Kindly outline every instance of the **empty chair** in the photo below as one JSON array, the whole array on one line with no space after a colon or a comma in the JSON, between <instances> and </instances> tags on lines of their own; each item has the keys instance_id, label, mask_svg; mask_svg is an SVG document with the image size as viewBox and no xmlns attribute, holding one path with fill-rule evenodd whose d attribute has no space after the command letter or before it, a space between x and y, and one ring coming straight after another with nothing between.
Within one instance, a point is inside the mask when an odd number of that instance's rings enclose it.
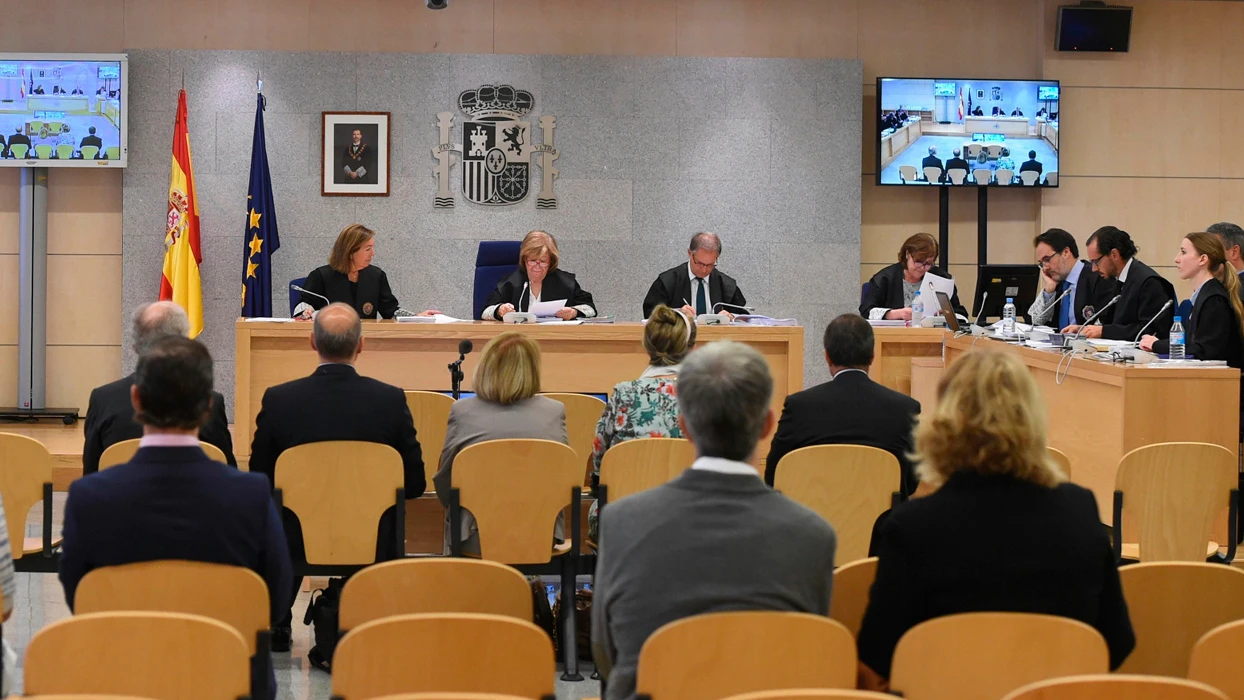
<instances>
[{"instance_id":1,"label":"empty chair","mask_svg":"<svg viewBox=\"0 0 1244 700\"><path fill-rule=\"evenodd\" d=\"M1207 684L1224 692L1231 698L1244 698L1244 676L1239 671L1239 660L1244 657L1244 620L1239 620L1216 627L1203 635L1193 647L1187 677L1191 680Z\"/></svg>"},{"instance_id":2,"label":"empty chair","mask_svg":"<svg viewBox=\"0 0 1244 700\"><path fill-rule=\"evenodd\" d=\"M12 556L18 571L46 570L54 572L56 567L51 548L61 541L60 536L52 537L52 458L47 448L37 440L26 436L0 432L0 503L3 503L7 530L11 540ZM41 501L43 505L43 524L42 537L24 538L27 518L31 509ZM23 556L42 553L41 558Z\"/></svg>"},{"instance_id":3,"label":"empty chair","mask_svg":"<svg viewBox=\"0 0 1244 700\"><path fill-rule=\"evenodd\" d=\"M549 636L531 622L502 616L457 613L401 615L368 622L353 629L342 638L334 653L332 675L332 694L345 700L366 700L396 693L425 692L467 692L504 693L530 699L551 698L554 692L554 654Z\"/></svg>"},{"instance_id":4,"label":"empty chair","mask_svg":"<svg viewBox=\"0 0 1244 700\"><path fill-rule=\"evenodd\" d=\"M899 170L900 180L905 184L911 182L916 182L918 179L918 172L915 166L907 165L900 165Z\"/></svg>"},{"instance_id":5,"label":"empty chair","mask_svg":"<svg viewBox=\"0 0 1244 700\"><path fill-rule=\"evenodd\" d=\"M450 410L455 402L451 396L437 392L423 391L405 391L406 403L412 415L422 454L425 470L425 479L429 489L433 488L433 478L438 468L445 439Z\"/></svg>"},{"instance_id":6,"label":"empty chair","mask_svg":"<svg viewBox=\"0 0 1244 700\"><path fill-rule=\"evenodd\" d=\"M678 476L695 461L695 447L689 440L682 438L644 438L623 442L612 446L601 459L601 467L599 498L604 502L615 501L626 496L664 484Z\"/></svg>"},{"instance_id":7,"label":"empty chair","mask_svg":"<svg viewBox=\"0 0 1244 700\"><path fill-rule=\"evenodd\" d=\"M979 169L974 169L972 173L974 181L979 185L988 185L992 178L993 172L986 168L977 168Z\"/></svg>"},{"instance_id":8,"label":"empty chair","mask_svg":"<svg viewBox=\"0 0 1244 700\"><path fill-rule=\"evenodd\" d=\"M48 125L48 132L49 136L57 135L61 132L62 128L62 122L49 122Z\"/></svg>"},{"instance_id":9,"label":"empty chair","mask_svg":"<svg viewBox=\"0 0 1244 700\"><path fill-rule=\"evenodd\" d=\"M871 587L875 579L878 560L875 556L843 564L835 570L830 605L830 617L844 625L851 633L853 637L857 636L868 604Z\"/></svg>"},{"instance_id":10,"label":"empty chair","mask_svg":"<svg viewBox=\"0 0 1244 700\"><path fill-rule=\"evenodd\" d=\"M966 613L932 619L915 626L904 635L895 649L889 688L915 700L992 700L1032 682L1068 675L1106 673L1109 668L1109 656L1105 640L1090 626L1070 618L1022 613Z\"/></svg>"},{"instance_id":11,"label":"empty chair","mask_svg":"<svg viewBox=\"0 0 1244 700\"><path fill-rule=\"evenodd\" d=\"M1003 146L998 143L991 143L984 146L990 160L996 160L1000 158Z\"/></svg>"},{"instance_id":12,"label":"empty chair","mask_svg":"<svg viewBox=\"0 0 1244 700\"><path fill-rule=\"evenodd\" d=\"M80 149L83 159L95 159L99 152L99 148L95 146L84 146Z\"/></svg>"},{"instance_id":13,"label":"empty chair","mask_svg":"<svg viewBox=\"0 0 1244 700\"><path fill-rule=\"evenodd\" d=\"M61 144L56 147L56 152L57 158L62 160L71 159L74 151L74 146L71 144Z\"/></svg>"},{"instance_id":14,"label":"empty chair","mask_svg":"<svg viewBox=\"0 0 1244 700\"><path fill-rule=\"evenodd\" d=\"M449 558L392 561L368 567L347 580L340 601L339 628L347 631L373 620L399 615L425 613L479 613L505 616L531 621L533 616L531 587L524 576L513 568L496 562Z\"/></svg>"},{"instance_id":15,"label":"empty chair","mask_svg":"<svg viewBox=\"0 0 1244 700\"><path fill-rule=\"evenodd\" d=\"M965 145L966 155L965 157L971 159L976 159L979 155L983 147L983 144L976 142L972 142Z\"/></svg>"},{"instance_id":16,"label":"empty chair","mask_svg":"<svg viewBox=\"0 0 1244 700\"><path fill-rule=\"evenodd\" d=\"M1205 684L1182 679L1135 675L1103 674L1075 676L1042 681L1028 685L1007 695L1003 700L1228 700L1228 696L1217 689Z\"/></svg>"},{"instance_id":17,"label":"empty chair","mask_svg":"<svg viewBox=\"0 0 1244 700\"><path fill-rule=\"evenodd\" d=\"M902 472L898 460L890 453L879 448L857 445L816 445L795 450L782 457L775 475L774 488L820 515L833 526L839 540L834 560L836 565L867 557L872 531L878 516L901 501Z\"/></svg>"},{"instance_id":18,"label":"empty chair","mask_svg":"<svg viewBox=\"0 0 1244 700\"><path fill-rule=\"evenodd\" d=\"M1015 172L1009 169L1001 168L995 172L995 182L999 185L1010 185L1013 183Z\"/></svg>"},{"instance_id":19,"label":"empty chair","mask_svg":"<svg viewBox=\"0 0 1244 700\"><path fill-rule=\"evenodd\" d=\"M1051 171L1046 174L1045 180L1045 184L1049 186L1058 186L1058 171Z\"/></svg>"},{"instance_id":20,"label":"empty chair","mask_svg":"<svg viewBox=\"0 0 1244 700\"><path fill-rule=\"evenodd\" d=\"M139 448L140 437L115 443L104 450L100 457L99 468L101 470L131 461ZM227 463L227 459L222 451L213 444L201 441L199 446L211 460L222 463Z\"/></svg>"},{"instance_id":21,"label":"empty chair","mask_svg":"<svg viewBox=\"0 0 1244 700\"><path fill-rule=\"evenodd\" d=\"M120 150L118 146L107 147L106 152L106 158L110 160L119 160L120 156Z\"/></svg>"},{"instance_id":22,"label":"empty chair","mask_svg":"<svg viewBox=\"0 0 1244 700\"><path fill-rule=\"evenodd\" d=\"M1217 564L1181 562L1153 562L1120 567L1119 573L1136 639L1135 649L1118 670L1123 673L1136 673L1180 677L1187 676L1193 647L1202 636L1222 624L1244 618L1244 570Z\"/></svg>"},{"instance_id":23,"label":"empty chair","mask_svg":"<svg viewBox=\"0 0 1244 700\"><path fill-rule=\"evenodd\" d=\"M564 403L566 410L566 428L569 445L576 453L578 464L583 465L585 469L585 485L591 470L589 460L592 454L596 426L605 408L605 402L594 396L571 393L545 393L541 395Z\"/></svg>"},{"instance_id":24,"label":"empty chair","mask_svg":"<svg viewBox=\"0 0 1244 700\"><path fill-rule=\"evenodd\" d=\"M638 697L653 700L715 700L739 693L783 688L852 688L856 685L857 661L853 638L841 624L827 618L805 613L762 611L715 613L695 616L667 624L652 634L643 645L639 658L636 681Z\"/></svg>"},{"instance_id":25,"label":"empty chair","mask_svg":"<svg viewBox=\"0 0 1244 700\"><path fill-rule=\"evenodd\" d=\"M941 180L942 169L934 166L923 167L923 174L926 182L930 184L936 184Z\"/></svg>"},{"instance_id":26,"label":"empty chair","mask_svg":"<svg viewBox=\"0 0 1244 700\"><path fill-rule=\"evenodd\" d=\"M733 696L724 700L871 700L893 700L894 696L890 694L859 690L833 689L793 689L789 690L764 691Z\"/></svg>"},{"instance_id":27,"label":"empty chair","mask_svg":"<svg viewBox=\"0 0 1244 700\"><path fill-rule=\"evenodd\" d=\"M45 122L41 120L34 120L28 123L26 134L37 134L41 130Z\"/></svg>"},{"instance_id":28,"label":"empty chair","mask_svg":"<svg viewBox=\"0 0 1244 700\"><path fill-rule=\"evenodd\" d=\"M947 170L947 175L953 185L963 185L968 174L968 170L961 168L955 168Z\"/></svg>"},{"instance_id":29,"label":"empty chair","mask_svg":"<svg viewBox=\"0 0 1244 700\"><path fill-rule=\"evenodd\" d=\"M1062 451L1052 447L1047 446L1047 451L1069 479L1072 475L1070 458Z\"/></svg>"},{"instance_id":30,"label":"empty chair","mask_svg":"<svg viewBox=\"0 0 1244 700\"><path fill-rule=\"evenodd\" d=\"M1020 172L1019 175L1022 184L1026 186L1032 186L1036 184L1040 177L1039 171L1029 170Z\"/></svg>"}]
</instances>

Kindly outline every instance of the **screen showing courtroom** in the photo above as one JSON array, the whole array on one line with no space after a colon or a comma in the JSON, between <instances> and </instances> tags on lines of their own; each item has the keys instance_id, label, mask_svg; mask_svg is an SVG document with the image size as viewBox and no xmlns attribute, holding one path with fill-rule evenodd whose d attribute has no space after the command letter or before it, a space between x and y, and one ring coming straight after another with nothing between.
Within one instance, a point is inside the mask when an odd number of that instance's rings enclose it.
<instances>
[{"instance_id":1,"label":"screen showing courtroom","mask_svg":"<svg viewBox=\"0 0 1244 700\"><path fill-rule=\"evenodd\" d=\"M122 55L102 56L78 55L52 56L47 54L27 57L11 54L0 54L0 166L21 167L92 167L125 164L124 80L126 60Z\"/></svg>"}]
</instances>

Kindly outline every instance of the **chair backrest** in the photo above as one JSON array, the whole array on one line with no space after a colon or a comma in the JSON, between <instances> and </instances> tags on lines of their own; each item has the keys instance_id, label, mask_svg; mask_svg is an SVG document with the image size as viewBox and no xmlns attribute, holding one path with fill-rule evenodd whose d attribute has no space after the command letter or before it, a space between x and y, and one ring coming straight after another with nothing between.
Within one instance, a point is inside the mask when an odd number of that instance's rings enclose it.
<instances>
[{"instance_id":1,"label":"chair backrest","mask_svg":"<svg viewBox=\"0 0 1244 700\"><path fill-rule=\"evenodd\" d=\"M985 145L989 158L996 159L1001 156L1002 144L993 143Z\"/></svg>"},{"instance_id":2,"label":"chair backrest","mask_svg":"<svg viewBox=\"0 0 1244 700\"><path fill-rule=\"evenodd\" d=\"M410 693L387 695L375 700L528 700L519 696L507 694L487 693L431 692L433 693Z\"/></svg>"},{"instance_id":3,"label":"chair backrest","mask_svg":"<svg viewBox=\"0 0 1244 700\"><path fill-rule=\"evenodd\" d=\"M966 149L967 157L974 158L978 156L984 145L978 142L977 142L973 142L966 145Z\"/></svg>"},{"instance_id":4,"label":"chair backrest","mask_svg":"<svg viewBox=\"0 0 1244 700\"><path fill-rule=\"evenodd\" d=\"M1183 319L1188 319L1191 313L1193 307L1191 299L1186 299L1179 302L1176 313L1178 315Z\"/></svg>"},{"instance_id":5,"label":"chair backrest","mask_svg":"<svg viewBox=\"0 0 1244 700\"><path fill-rule=\"evenodd\" d=\"M947 170L947 175L951 182L956 185L962 185L967 177L968 171L962 168L955 168Z\"/></svg>"},{"instance_id":6,"label":"chair backrest","mask_svg":"<svg viewBox=\"0 0 1244 700\"><path fill-rule=\"evenodd\" d=\"M689 440L682 438L641 438L615 444L602 456L600 483L608 487L607 493L608 501L613 502L627 496L667 483L685 471L695 461L695 446Z\"/></svg>"},{"instance_id":7,"label":"chair backrest","mask_svg":"<svg viewBox=\"0 0 1244 700\"><path fill-rule=\"evenodd\" d=\"M941 179L942 169L934 166L923 167L923 173L926 181L931 184L937 183Z\"/></svg>"},{"instance_id":8,"label":"chair backrest","mask_svg":"<svg viewBox=\"0 0 1244 700\"><path fill-rule=\"evenodd\" d=\"M288 288L290 316L293 317L295 309L300 302L302 293L292 288L295 286L305 287L306 277L300 277L290 280ZM83 149L84 156L85 158L85 149Z\"/></svg>"},{"instance_id":9,"label":"chair backrest","mask_svg":"<svg viewBox=\"0 0 1244 700\"><path fill-rule=\"evenodd\" d=\"M114 160L119 160L120 154L120 150L119 146L112 146L106 148L105 153L107 159Z\"/></svg>"},{"instance_id":10,"label":"chair backrest","mask_svg":"<svg viewBox=\"0 0 1244 700\"><path fill-rule=\"evenodd\" d=\"M140 437L115 443L104 450L100 457L98 469L102 470L131 461L139 448ZM226 457L220 449L211 443L200 442L200 446L206 454L209 459L223 463L227 463Z\"/></svg>"},{"instance_id":11,"label":"chair backrest","mask_svg":"<svg viewBox=\"0 0 1244 700\"><path fill-rule=\"evenodd\" d=\"M52 460L48 449L37 440L26 436L8 433L0 433L0 501L4 505L5 522L12 545L12 556L16 560L21 558L23 549L21 545L29 511L43 499L43 484L52 482Z\"/></svg>"},{"instance_id":12,"label":"chair backrest","mask_svg":"<svg viewBox=\"0 0 1244 700\"><path fill-rule=\"evenodd\" d=\"M1229 696L1217 689L1206 684L1182 679L1137 675L1111 674L1096 674L1053 679L1031 684L1006 696L1003 700L1228 700Z\"/></svg>"},{"instance_id":13,"label":"chair backrest","mask_svg":"<svg viewBox=\"0 0 1244 700\"><path fill-rule=\"evenodd\" d=\"M687 618L664 625L651 635L641 648L636 679L637 691L656 700L716 700L740 693L783 688L852 688L856 685L857 659L854 640L842 624L821 616L795 612L750 611L705 614Z\"/></svg>"},{"instance_id":14,"label":"chair backrest","mask_svg":"<svg viewBox=\"0 0 1244 700\"><path fill-rule=\"evenodd\" d=\"M836 689L791 689L788 690L764 691L733 696L724 700L893 700L895 696L885 693L860 690Z\"/></svg>"},{"instance_id":15,"label":"chair backrest","mask_svg":"<svg viewBox=\"0 0 1244 700\"><path fill-rule=\"evenodd\" d=\"M871 289L871 282L866 282L861 285L860 302L861 306L863 304L868 294Z\"/></svg>"},{"instance_id":16,"label":"chair backrest","mask_svg":"<svg viewBox=\"0 0 1244 700\"><path fill-rule=\"evenodd\" d=\"M26 134L35 134L39 132L42 128L45 122L41 120L32 120L29 124Z\"/></svg>"},{"instance_id":17,"label":"chair backrest","mask_svg":"<svg viewBox=\"0 0 1244 700\"><path fill-rule=\"evenodd\" d=\"M555 662L551 640L545 632L531 622L501 616L463 613L401 615L368 622L349 631L338 644L334 653L332 673L332 694L350 700L366 700L396 693L423 691L449 691L507 693L524 698L537 699L554 694Z\"/></svg>"},{"instance_id":18,"label":"chair backrest","mask_svg":"<svg viewBox=\"0 0 1244 700\"><path fill-rule=\"evenodd\" d=\"M16 144L10 146L10 151L15 159L25 159L28 153L29 147L27 144Z\"/></svg>"},{"instance_id":19,"label":"chair backrest","mask_svg":"<svg viewBox=\"0 0 1244 700\"><path fill-rule=\"evenodd\" d=\"M1013 181L1015 174L1013 170L1004 168L999 168L995 174L995 182L999 185L1011 185Z\"/></svg>"},{"instance_id":20,"label":"chair backrest","mask_svg":"<svg viewBox=\"0 0 1244 700\"><path fill-rule=\"evenodd\" d=\"M1137 524L1137 532L1122 532L1124 542L1138 542L1140 561L1177 561L1204 562L1215 518L1229 507L1230 491L1238 487L1237 456L1218 444L1183 442L1153 444L1129 451L1120 461L1116 475L1116 490L1123 493L1123 512Z\"/></svg>"},{"instance_id":21,"label":"chair backrest","mask_svg":"<svg viewBox=\"0 0 1244 700\"><path fill-rule=\"evenodd\" d=\"M1019 174L1022 184L1026 186L1032 186L1036 184L1040 176L1040 172L1033 170L1019 172Z\"/></svg>"},{"instance_id":22,"label":"chair backrest","mask_svg":"<svg viewBox=\"0 0 1244 700\"><path fill-rule=\"evenodd\" d=\"M907 165L899 165L899 173L901 181L905 183L910 182L915 182L918 177L918 172L915 166Z\"/></svg>"},{"instance_id":23,"label":"chair backrest","mask_svg":"<svg viewBox=\"0 0 1244 700\"><path fill-rule=\"evenodd\" d=\"M871 587L875 579L878 563L877 556L846 563L837 568L834 573L832 594L830 604L830 618L842 623L851 633L853 637L857 638L870 597Z\"/></svg>"},{"instance_id":24,"label":"chair backrest","mask_svg":"<svg viewBox=\"0 0 1244 700\"><path fill-rule=\"evenodd\" d=\"M1065 476L1070 479L1072 475L1072 471L1070 459L1067 454L1053 447L1047 446L1047 453L1058 465L1063 471Z\"/></svg>"},{"instance_id":25,"label":"chair backrest","mask_svg":"<svg viewBox=\"0 0 1244 700\"><path fill-rule=\"evenodd\" d=\"M1223 691L1231 698L1244 698L1244 674L1240 673L1239 665L1240 659L1244 657L1244 620L1239 620L1216 627L1203 635L1196 643L1192 650L1187 677L1191 680L1204 683Z\"/></svg>"},{"instance_id":26,"label":"chair backrest","mask_svg":"<svg viewBox=\"0 0 1244 700\"><path fill-rule=\"evenodd\" d=\"M479 319L486 305L486 300L499 281L518 269L519 253L522 241L480 241L477 254L473 293L473 319Z\"/></svg>"},{"instance_id":27,"label":"chair backrest","mask_svg":"<svg viewBox=\"0 0 1244 700\"><path fill-rule=\"evenodd\" d=\"M973 180L979 185L986 185L990 183L993 173L990 169L984 168L973 169Z\"/></svg>"},{"instance_id":28,"label":"chair backrest","mask_svg":"<svg viewBox=\"0 0 1244 700\"><path fill-rule=\"evenodd\" d=\"M52 153L53 146L50 144L42 144L35 146L35 151L39 159L49 159Z\"/></svg>"},{"instance_id":29,"label":"chair backrest","mask_svg":"<svg viewBox=\"0 0 1244 700\"><path fill-rule=\"evenodd\" d=\"M84 146L80 149L84 159L95 159L99 152L99 148L95 146Z\"/></svg>"},{"instance_id":30,"label":"chair backrest","mask_svg":"<svg viewBox=\"0 0 1244 700\"><path fill-rule=\"evenodd\" d=\"M571 502L571 489L581 489L583 472L574 452L569 446L553 441L529 439L507 439L482 442L463 449L455 458L452 470L452 487L459 489L460 505L472 513L478 526L482 558L512 564L536 564L551 561L553 530L557 517Z\"/></svg>"},{"instance_id":31,"label":"chair backrest","mask_svg":"<svg viewBox=\"0 0 1244 700\"><path fill-rule=\"evenodd\" d=\"M405 391L406 402L412 415L424 462L426 484L429 489L433 489L433 477L438 470L445 439L450 411L455 401L451 396L437 392L421 391Z\"/></svg>"},{"instance_id":32,"label":"chair backrest","mask_svg":"<svg viewBox=\"0 0 1244 700\"><path fill-rule=\"evenodd\" d=\"M900 465L893 455L879 448L857 445L818 445L798 449L786 454L777 465L774 488L790 498L816 512L833 526L838 540L835 556L835 564L867 558L870 539L877 517L892 506L894 493L901 490L902 473Z\"/></svg>"},{"instance_id":33,"label":"chair backrest","mask_svg":"<svg viewBox=\"0 0 1244 700\"><path fill-rule=\"evenodd\" d=\"M488 561L450 558L393 560L368 567L347 580L341 596L339 618L339 629L349 630L376 619L398 615L426 613L479 613L512 617L529 621L533 620L533 602L530 585L521 573L506 565Z\"/></svg>"},{"instance_id":34,"label":"chair backrest","mask_svg":"<svg viewBox=\"0 0 1244 700\"><path fill-rule=\"evenodd\" d=\"M591 470L589 462L592 454L597 425L606 407L605 403L595 396L571 393L545 393L544 396L563 403L566 410L566 426L570 447L575 451L579 464L585 466L585 474L590 474Z\"/></svg>"},{"instance_id":35,"label":"chair backrest","mask_svg":"<svg viewBox=\"0 0 1244 700\"><path fill-rule=\"evenodd\" d=\"M1244 618L1244 570L1218 564L1182 562L1152 562L1120 567L1119 573L1131 623L1136 636L1136 646L1118 670L1124 673L1137 673L1181 677L1186 677L1193 648L1202 636L1220 625Z\"/></svg>"},{"instance_id":36,"label":"chair backrest","mask_svg":"<svg viewBox=\"0 0 1244 700\"><path fill-rule=\"evenodd\" d=\"M1058 171L1051 171L1046 174L1045 180L1045 184L1051 186L1058 186Z\"/></svg>"},{"instance_id":37,"label":"chair backrest","mask_svg":"<svg viewBox=\"0 0 1244 700\"><path fill-rule=\"evenodd\" d=\"M266 583L255 571L241 567L194 561L162 560L98 568L91 571L81 580L75 595L75 614L130 611L175 612L199 615L218 620L238 631L248 643L249 654L256 653L256 633L268 630L270 623L270 603Z\"/></svg>"},{"instance_id":38,"label":"chair backrest","mask_svg":"<svg viewBox=\"0 0 1244 700\"><path fill-rule=\"evenodd\" d=\"M71 693L117 694L153 698L182 698L186 700L217 700L247 696L250 691L249 647L241 634L230 626L205 616L163 612L113 612L77 615L48 624L33 636L25 654L23 691L26 696Z\"/></svg>"},{"instance_id":39,"label":"chair backrest","mask_svg":"<svg viewBox=\"0 0 1244 700\"><path fill-rule=\"evenodd\" d=\"M57 158L63 160L72 158L74 147L72 144L58 144L56 150Z\"/></svg>"},{"instance_id":40,"label":"chair backrest","mask_svg":"<svg viewBox=\"0 0 1244 700\"><path fill-rule=\"evenodd\" d=\"M353 441L326 441L301 445L286 450L277 457L274 486L282 490L283 504L298 516L301 524L308 563L352 565L373 563L375 558L378 521L385 510L395 506L396 491L404 486L402 458L394 448L377 443Z\"/></svg>"},{"instance_id":41,"label":"chair backrest","mask_svg":"<svg viewBox=\"0 0 1244 700\"><path fill-rule=\"evenodd\" d=\"M58 135L62 129L62 122L48 122L48 131L49 135Z\"/></svg>"},{"instance_id":42,"label":"chair backrest","mask_svg":"<svg viewBox=\"0 0 1244 700\"><path fill-rule=\"evenodd\" d=\"M889 689L901 692L907 697L925 700L983 700L996 698L1032 682L1075 674L1106 673L1109 669L1109 657L1105 640L1094 628L1070 618L1024 613L966 613L935 618L914 626L900 639L894 651Z\"/></svg>"}]
</instances>

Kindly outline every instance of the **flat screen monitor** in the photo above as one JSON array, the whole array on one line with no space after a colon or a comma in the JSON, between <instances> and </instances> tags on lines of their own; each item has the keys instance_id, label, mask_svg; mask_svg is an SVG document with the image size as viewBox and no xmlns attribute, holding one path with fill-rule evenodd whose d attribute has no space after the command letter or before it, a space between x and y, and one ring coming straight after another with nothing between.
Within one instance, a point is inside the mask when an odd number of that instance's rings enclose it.
<instances>
[{"instance_id":1,"label":"flat screen monitor","mask_svg":"<svg viewBox=\"0 0 1244 700\"><path fill-rule=\"evenodd\" d=\"M956 95L956 85L952 82L934 82L934 97L952 97Z\"/></svg>"},{"instance_id":2,"label":"flat screen monitor","mask_svg":"<svg viewBox=\"0 0 1244 700\"><path fill-rule=\"evenodd\" d=\"M1035 299L1039 283L1040 268L1032 264L1016 264L1006 265L998 264L981 266L978 271L977 283L974 295L973 318L983 322L994 319L1000 319L1007 298L1012 298L1017 310L1017 315L1030 324L1031 320L1028 311Z\"/></svg>"},{"instance_id":3,"label":"flat screen monitor","mask_svg":"<svg viewBox=\"0 0 1244 700\"><path fill-rule=\"evenodd\" d=\"M124 167L127 163L127 57L123 54L26 54L0 53L0 163L0 167Z\"/></svg>"},{"instance_id":4,"label":"flat screen monitor","mask_svg":"<svg viewBox=\"0 0 1244 700\"><path fill-rule=\"evenodd\" d=\"M1130 29L1132 18L1132 7L1102 5L1094 6L1059 6L1057 17L1055 50L1060 51L1105 52L1128 52L1130 44Z\"/></svg>"},{"instance_id":5,"label":"flat screen monitor","mask_svg":"<svg viewBox=\"0 0 1244 700\"><path fill-rule=\"evenodd\" d=\"M913 186L1058 186L1059 130L1059 82L1055 80L1024 80L909 78L881 78L877 79L877 107L876 180L878 185ZM954 85L954 91L947 95L941 86Z\"/></svg>"}]
</instances>

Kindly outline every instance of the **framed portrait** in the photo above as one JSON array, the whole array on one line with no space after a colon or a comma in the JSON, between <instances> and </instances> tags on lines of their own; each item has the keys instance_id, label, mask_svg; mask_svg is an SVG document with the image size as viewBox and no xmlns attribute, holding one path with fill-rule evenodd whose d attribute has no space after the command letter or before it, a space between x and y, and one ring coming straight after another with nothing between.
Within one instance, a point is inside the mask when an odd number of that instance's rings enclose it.
<instances>
[{"instance_id":1,"label":"framed portrait","mask_svg":"<svg viewBox=\"0 0 1244 700\"><path fill-rule=\"evenodd\" d=\"M323 196L388 196L390 191L390 112L322 112L322 159L321 168Z\"/></svg>"}]
</instances>

